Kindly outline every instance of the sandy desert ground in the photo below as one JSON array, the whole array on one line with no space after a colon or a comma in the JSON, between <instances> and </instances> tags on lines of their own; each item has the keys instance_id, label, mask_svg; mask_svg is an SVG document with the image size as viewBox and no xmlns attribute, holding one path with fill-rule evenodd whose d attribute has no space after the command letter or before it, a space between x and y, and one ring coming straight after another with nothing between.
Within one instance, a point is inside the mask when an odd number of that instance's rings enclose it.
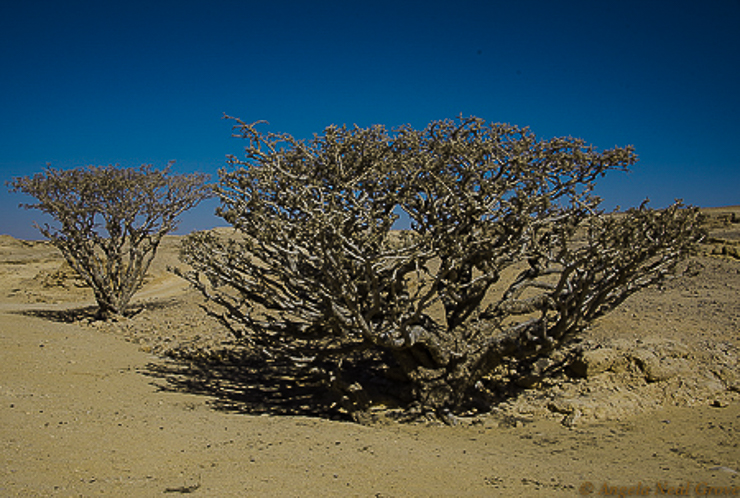
<instances>
[{"instance_id":1,"label":"sandy desert ground","mask_svg":"<svg viewBox=\"0 0 740 498\"><path fill-rule=\"evenodd\" d=\"M740 252L740 207L707 210L712 235L691 265L700 272L633 296L621 308L601 320L564 353L569 366L552 378L521 389L492 413L461 418L455 427L434 422L399 424L379 413L372 424L362 425L343 419L340 413L316 412L286 403L281 393L259 384L227 354L235 348L227 334L198 307L202 299L165 268L176 263L177 237L170 237L160 251L148 281L136 298L142 312L119 323L102 324L89 320L93 298L64 267L60 254L46 243L20 241L0 235L0 496L264 496L740 496Z\"/></svg>"}]
</instances>

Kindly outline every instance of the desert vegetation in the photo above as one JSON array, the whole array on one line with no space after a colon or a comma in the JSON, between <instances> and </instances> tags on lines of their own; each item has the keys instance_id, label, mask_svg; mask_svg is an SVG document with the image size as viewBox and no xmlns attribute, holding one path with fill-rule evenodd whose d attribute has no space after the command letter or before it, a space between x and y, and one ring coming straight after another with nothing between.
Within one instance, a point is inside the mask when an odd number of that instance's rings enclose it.
<instances>
[{"instance_id":1,"label":"desert vegetation","mask_svg":"<svg viewBox=\"0 0 740 498\"><path fill-rule=\"evenodd\" d=\"M137 168L123 168L112 166L79 168L68 170L59 170L49 167L42 172L30 177L16 178L7 183L11 190L32 196L38 202L22 206L37 209L51 216L59 226L36 225L39 230L61 252L68 263L93 290L99 307L98 316L103 319L123 315L131 299L140 287L163 236L176 229L178 216L210 195L207 177L201 174L171 175L169 166L162 171L148 165Z\"/></svg>"},{"instance_id":2,"label":"desert vegetation","mask_svg":"<svg viewBox=\"0 0 740 498\"><path fill-rule=\"evenodd\" d=\"M235 133L246 140L245 159L232 158L214 190L222 203L217 213L235 229L231 236L211 231L192 233L182 242L181 259L187 266L173 269L207 297L210 312L256 354L293 364L297 369L322 375L351 411L363 412L377 393L394 399L413 413L435 412L444 418L472 407L489 409L486 381L494 370L505 365L539 375L542 363L596 319L607 314L640 289L658 284L681 270L680 264L703 237L698 210L678 203L658 211L646 205L606 214L592 190L598 178L611 171L626 170L638 160L631 146L599 151L577 138L540 139L526 128L486 122L475 117L433 122L421 131L405 126L390 132L380 126L365 128L330 127L309 141L259 130L260 123L251 124L235 119ZM394 230L401 215L407 220L408 230Z\"/></svg>"},{"instance_id":3,"label":"desert vegetation","mask_svg":"<svg viewBox=\"0 0 740 498\"><path fill-rule=\"evenodd\" d=\"M447 489L456 494L573 495L585 482L644 483L709 483L717 490L736 489L740 349L738 345L740 206L695 210L677 205L656 212L644 206L623 212L603 213L596 202L574 227L562 250L550 243L564 231L556 226L571 204L562 196L548 218L526 217L530 236L481 240L518 240L524 244L487 289L477 309L452 330L447 317L455 298L491 271L474 264L469 282L451 250L442 251L443 230L426 229L400 206L413 190L388 189L388 197L400 202L387 212L396 219L374 254L354 233L353 217L334 217L343 263L334 267L328 231L317 214L303 217L305 232L286 221L312 203L300 199L300 184L329 200L342 189L291 165L286 171L303 174L292 184L271 172L267 152L263 180L250 182L237 171L263 168L259 161L234 161L218 189L233 201L236 225L190 236L164 235L141 288L132 299L123 318L96 320L96 294L51 241L24 241L0 235L0 328L3 350L0 416L3 422L7 471L2 485L9 495L202 493L219 496L273 494L276 488L294 494L431 495ZM311 321L272 305L296 292L295 307L323 306L323 301L300 301L318 294L345 314L352 303L373 296L369 269L357 267L359 254L376 270L384 320L399 316L390 305L421 309L422 326L446 341L450 367L431 361L431 339L416 328L409 336L414 345L373 343L342 321L332 329L332 309L324 321ZM586 295L610 275L634 286L623 301L608 301L604 313L545 347L541 328L517 338L518 327L534 319L554 337L554 326L563 315L556 286ZM478 378L459 399L435 405L445 394L445 377L465 361L474 366L476 348L495 347L502 357ZM253 213L255 225L265 216L271 240L251 228L246 193L273 194L278 201L294 199L297 207L280 210L282 221L265 210ZM450 185L456 196L430 203L439 220L459 204L463 185ZM440 373L428 382L398 360L407 354L430 356L418 371ZM262 295L254 282L245 292L228 281L249 276L266 282ZM594 276L595 287L584 287L561 272ZM266 187L269 177L296 190L282 189L284 198ZM553 307L525 309L543 295L556 301ZM619 269L631 263L658 273L637 275ZM500 318L490 310L503 309L506 301L522 310ZM495 344L502 337L522 343L513 353ZM199 256L198 247L210 258L191 266L178 259ZM188 277L198 277L196 288L167 269L169 265ZM306 172L319 167L322 157L306 157ZM353 278L339 293L332 286L347 275ZM396 186L414 178L405 166ZM370 196L353 187L357 206ZM404 276L396 287L384 282L395 273ZM688 241L654 243L668 234ZM461 229L462 247L477 248ZM641 244L653 248L645 260L639 259ZM417 268L393 267L394 257ZM291 229L305 239L280 238ZM479 335L470 334L466 323L480 327ZM514 202L515 194L503 194L503 204ZM275 145L275 152L291 151L285 143ZM370 313L373 331L383 324ZM392 150L397 131L386 133ZM700 238L697 253L684 258ZM247 317L234 315L219 299ZM199 246L201 239L216 241L212 246ZM457 425L454 431L438 427L444 423ZM342 160L363 156L342 152ZM341 130L351 136L364 130ZM275 252L260 252L261 243ZM231 204L221 203L224 216Z\"/></svg>"}]
</instances>

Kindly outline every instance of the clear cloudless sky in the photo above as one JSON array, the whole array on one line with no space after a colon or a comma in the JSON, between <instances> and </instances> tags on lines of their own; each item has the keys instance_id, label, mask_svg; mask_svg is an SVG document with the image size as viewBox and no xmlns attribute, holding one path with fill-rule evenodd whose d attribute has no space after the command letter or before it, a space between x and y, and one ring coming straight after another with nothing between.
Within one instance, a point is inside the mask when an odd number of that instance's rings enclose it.
<instances>
[{"instance_id":1,"label":"clear cloudless sky","mask_svg":"<svg viewBox=\"0 0 740 498\"><path fill-rule=\"evenodd\" d=\"M31 223L47 221L40 212L17 207L31 198L8 192L4 181L41 171L47 163L62 169L88 165L163 166L175 159L175 173L199 171L216 175L227 154L240 155L244 144L231 136L231 123L222 118L225 113L248 121L269 120L269 130L307 139L332 124L425 127L431 120L473 115L492 121L528 126L540 137L577 136L601 149L633 144L641 159L629 174L615 172L603 179L598 189L606 208L635 206L648 196L653 207L663 207L677 198L704 207L740 204L740 0L627 0L618 1L487 0L361 1L111 0L0 0L0 232L27 239L41 238ZM180 233L225 224L212 214L217 203L213 199L184 217Z\"/></svg>"}]
</instances>

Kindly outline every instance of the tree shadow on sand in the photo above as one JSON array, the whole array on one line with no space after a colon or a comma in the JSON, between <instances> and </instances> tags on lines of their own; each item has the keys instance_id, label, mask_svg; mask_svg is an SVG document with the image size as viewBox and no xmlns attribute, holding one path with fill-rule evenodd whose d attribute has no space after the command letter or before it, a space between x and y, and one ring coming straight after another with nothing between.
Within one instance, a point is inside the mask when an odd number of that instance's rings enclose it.
<instances>
[{"instance_id":1,"label":"tree shadow on sand","mask_svg":"<svg viewBox=\"0 0 740 498\"><path fill-rule=\"evenodd\" d=\"M266 358L243 346L233 348L205 351L182 350L173 352L160 362L150 363L140 373L156 379L152 384L162 392L188 393L210 397L210 404L215 410L252 415L303 416L368 424L425 420L436 422L451 423L437 418L431 413L420 410L408 392L408 384L394 377L388 367L388 359L374 354L365 354L343 359L340 365L330 365L326 368L314 368L300 367L290 360ZM512 424L526 419L504 416L503 423ZM514 387L501 394L501 399L511 397ZM340 366L342 379L338 378Z\"/></svg>"},{"instance_id":2,"label":"tree shadow on sand","mask_svg":"<svg viewBox=\"0 0 740 498\"><path fill-rule=\"evenodd\" d=\"M262 357L245 348L237 348L204 352L172 354L162 362L148 364L142 373L159 380L153 383L162 392L182 392L212 397L211 405L218 410L256 415L296 415L326 418L336 420L352 420L351 416L343 409L340 397L329 386L325 374L315 369L300 368L288 360L281 361Z\"/></svg>"},{"instance_id":3,"label":"tree shadow on sand","mask_svg":"<svg viewBox=\"0 0 740 498\"><path fill-rule=\"evenodd\" d=\"M93 305L84 307L60 309L30 309L13 312L13 313L37 318L41 318L50 321L60 323L74 323L84 321L92 321L96 318L98 307Z\"/></svg>"},{"instance_id":4,"label":"tree shadow on sand","mask_svg":"<svg viewBox=\"0 0 740 498\"><path fill-rule=\"evenodd\" d=\"M31 309L27 309L19 311L12 311L11 313L32 317L39 318L58 323L67 323L90 322L100 320L98 313L100 308L96 305L88 305L90 306L54 309L47 308ZM172 306L172 299L166 300L159 300L131 305L124 315L124 318L130 318L135 316L145 310L152 311Z\"/></svg>"}]
</instances>

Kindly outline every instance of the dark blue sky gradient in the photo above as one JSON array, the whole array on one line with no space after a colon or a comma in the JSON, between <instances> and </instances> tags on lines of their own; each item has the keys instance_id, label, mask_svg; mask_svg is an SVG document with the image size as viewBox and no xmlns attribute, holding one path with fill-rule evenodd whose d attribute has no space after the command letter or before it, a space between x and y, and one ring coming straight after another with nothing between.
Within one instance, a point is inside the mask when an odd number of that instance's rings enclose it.
<instances>
[{"instance_id":1,"label":"dark blue sky gradient","mask_svg":"<svg viewBox=\"0 0 740 498\"><path fill-rule=\"evenodd\" d=\"M174 159L176 172L204 171L215 176L228 154L240 155L244 144L231 136L231 123L222 119L224 113L250 121L268 119L271 130L307 139L330 124L385 125L389 128L408 123L420 128L436 119L475 115L490 121L529 126L539 137L578 136L600 148L633 144L641 160L630 174L615 173L602 180L598 190L608 208L634 206L647 196L657 208L677 198L705 207L740 203L740 0L676 1L413 1L156 1L0 1L0 177L4 180L38 172L48 163L57 168L111 164L134 167L147 162L161 168ZM31 200L10 192L0 188L0 231L21 238L40 238L30 223L43 220L39 212L19 209L17 204ZM213 216L213 200L185 217L180 233L224 224Z\"/></svg>"}]
</instances>

